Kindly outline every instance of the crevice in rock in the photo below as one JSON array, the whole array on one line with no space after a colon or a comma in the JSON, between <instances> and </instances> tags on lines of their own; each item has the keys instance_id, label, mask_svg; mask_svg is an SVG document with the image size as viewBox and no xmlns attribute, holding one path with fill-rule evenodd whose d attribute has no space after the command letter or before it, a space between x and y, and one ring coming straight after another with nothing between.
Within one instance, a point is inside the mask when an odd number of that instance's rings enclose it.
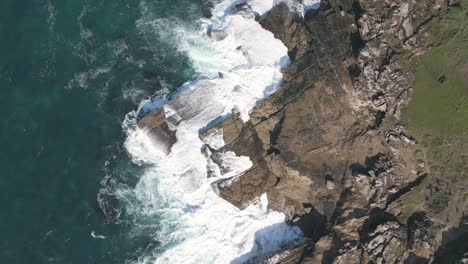
<instances>
[{"instance_id":1,"label":"crevice in rock","mask_svg":"<svg viewBox=\"0 0 468 264\"><path fill-rule=\"evenodd\" d=\"M375 114L375 121L374 125L369 128L374 129L376 129L380 127L383 122L383 121L386 117L386 112L382 111L377 111Z\"/></svg>"},{"instance_id":2,"label":"crevice in rock","mask_svg":"<svg viewBox=\"0 0 468 264\"><path fill-rule=\"evenodd\" d=\"M311 212L302 216L300 220L294 224L300 227L304 234L304 236L314 241L319 240L322 236L326 235L329 231L327 227L327 217L314 208L313 208Z\"/></svg>"},{"instance_id":3,"label":"crevice in rock","mask_svg":"<svg viewBox=\"0 0 468 264\"><path fill-rule=\"evenodd\" d=\"M369 213L369 218L365 220L359 231L360 235L361 242L364 243L372 238L372 234L379 225L389 222L394 221L396 221L396 217L392 214L387 212L380 208L375 208Z\"/></svg>"},{"instance_id":4,"label":"crevice in rock","mask_svg":"<svg viewBox=\"0 0 468 264\"><path fill-rule=\"evenodd\" d=\"M368 169L366 167L359 163L354 163L350 165L351 172L353 176L362 175L364 175L369 176L368 171Z\"/></svg>"},{"instance_id":5,"label":"crevice in rock","mask_svg":"<svg viewBox=\"0 0 468 264\"><path fill-rule=\"evenodd\" d=\"M278 123L276 123L274 128L273 129L270 133L270 147L267 151L267 154L276 153L274 154L279 154L280 152L280 150L274 146L277 145L278 141L281 131L285 118L285 116L282 116Z\"/></svg>"},{"instance_id":6,"label":"crevice in rock","mask_svg":"<svg viewBox=\"0 0 468 264\"><path fill-rule=\"evenodd\" d=\"M367 157L366 156L365 165L367 170L373 170L376 175L378 175L386 171L388 166L386 165L390 162L384 153L379 153L373 156Z\"/></svg>"},{"instance_id":7,"label":"crevice in rock","mask_svg":"<svg viewBox=\"0 0 468 264\"><path fill-rule=\"evenodd\" d=\"M386 203L385 208L385 209L389 208L387 207L394 202L402 196L407 193L411 191L416 187L421 184L424 179L429 176L426 174L420 175L417 179L412 182L411 182L394 194L389 197Z\"/></svg>"},{"instance_id":8,"label":"crevice in rock","mask_svg":"<svg viewBox=\"0 0 468 264\"><path fill-rule=\"evenodd\" d=\"M334 224L332 225L338 225L344 223L344 222L349 219L342 219L338 218L343 214L344 211L343 206L346 200L352 195L352 191L349 189L344 189L341 193L338 202L337 202L335 210L330 219L330 222Z\"/></svg>"},{"instance_id":9,"label":"crevice in rock","mask_svg":"<svg viewBox=\"0 0 468 264\"><path fill-rule=\"evenodd\" d=\"M429 259L422 257L416 255L415 253L411 252L408 257L404 262L404 264L426 264L430 263Z\"/></svg>"},{"instance_id":10,"label":"crevice in rock","mask_svg":"<svg viewBox=\"0 0 468 264\"><path fill-rule=\"evenodd\" d=\"M349 73L352 79L359 77L359 75L360 75L362 71L358 64L353 64L348 67L348 69Z\"/></svg>"},{"instance_id":11,"label":"crevice in rock","mask_svg":"<svg viewBox=\"0 0 468 264\"><path fill-rule=\"evenodd\" d=\"M350 36L352 51L353 56L356 58L358 57L362 49L365 45L366 43L362 38L359 28L359 24L358 22L364 12L364 11L361 7L358 1L352 1L351 11L354 15L354 23L357 27L355 31L356 32L351 32Z\"/></svg>"},{"instance_id":12,"label":"crevice in rock","mask_svg":"<svg viewBox=\"0 0 468 264\"><path fill-rule=\"evenodd\" d=\"M436 17L438 16L434 15L431 15L420 24L414 29L413 34L412 34L406 38L405 37L404 43L405 43L410 39L415 36L418 35L425 25L426 25L430 22Z\"/></svg>"}]
</instances>

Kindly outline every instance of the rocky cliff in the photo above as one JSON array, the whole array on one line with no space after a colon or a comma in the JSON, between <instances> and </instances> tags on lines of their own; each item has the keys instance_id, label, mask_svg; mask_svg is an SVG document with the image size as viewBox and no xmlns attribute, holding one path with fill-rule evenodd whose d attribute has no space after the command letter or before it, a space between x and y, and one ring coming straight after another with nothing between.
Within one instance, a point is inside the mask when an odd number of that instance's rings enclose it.
<instances>
[{"instance_id":1,"label":"rocky cliff","mask_svg":"<svg viewBox=\"0 0 468 264\"><path fill-rule=\"evenodd\" d=\"M448 126L459 126L466 116L468 78L466 21L468 5L467 1L443 0L367 0L323 0L319 9L310 11L303 17L292 14L286 5L279 5L258 20L262 26L270 31L287 46L292 63L283 72L284 80L282 88L253 109L249 121L244 123L236 114L200 135L207 144L207 157L224 173L228 173L228 166L223 165L223 155L233 152L239 156L248 156L254 165L246 172L217 182L212 186L220 196L241 209L256 201L263 193L267 193L270 209L284 212L288 221L302 228L307 241L275 256L261 256L250 261L257 263L428 263L448 254L455 260L461 259L468 246L464 216L468 209L465 174L468 169L467 129L463 128L445 133L423 125L428 115L437 115L437 109L421 110L419 105L426 107L428 103L419 103L431 90L418 91L415 87L423 66L435 62L430 56L433 49L443 49L448 44L447 50L460 49L442 72L433 69L434 89L448 89L442 97L459 88L440 88L454 78L461 80L453 85L461 87L461 102L454 114L444 119L460 118L460 122ZM166 138L168 152L174 139L161 113L155 112L140 121L140 126L156 130L156 136ZM207 138L222 135L225 146L211 146ZM465 247L453 249L452 241L464 241Z\"/></svg>"}]
</instances>

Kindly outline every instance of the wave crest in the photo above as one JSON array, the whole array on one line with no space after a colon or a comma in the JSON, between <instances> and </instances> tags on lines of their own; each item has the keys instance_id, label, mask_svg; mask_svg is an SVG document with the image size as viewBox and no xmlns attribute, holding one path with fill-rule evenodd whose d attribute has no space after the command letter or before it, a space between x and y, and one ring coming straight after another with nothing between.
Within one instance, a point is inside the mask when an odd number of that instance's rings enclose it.
<instances>
[{"instance_id":1,"label":"wave crest","mask_svg":"<svg viewBox=\"0 0 468 264\"><path fill-rule=\"evenodd\" d=\"M161 248L139 259L137 263L240 263L254 256L278 250L288 243L301 237L301 230L284 223L284 214L267 210L268 203L266 196L242 211L219 197L210 186L217 178L207 178L207 167L211 166L201 151L205 143L199 137L199 132L228 116L234 111L239 112L244 121L249 120L249 111L259 102L277 90L282 82L281 68L288 64L287 48L268 31L263 29L249 13L261 15L273 7L274 1L249 0L244 13L236 13L232 7L242 1L222 1L213 7L213 19L200 19L196 26L177 19L153 19L139 22L140 27L151 27L161 40L173 42L180 51L189 57L199 75L196 79L186 83L171 96L171 100L161 99L142 102L139 110L128 114L122 126L128 135L125 146L133 161L138 164L151 164L140 177L135 189L121 189L116 192L118 197L127 204L127 211L143 219L147 219L147 224L157 226L152 237L161 243ZM167 156L156 145L151 143L145 133L136 126L139 111L147 112L162 107L167 115L176 116L180 122L175 126L177 141ZM224 157L231 173L238 173L251 167L252 163L248 157L237 157L231 152ZM211 142L219 147L222 143L219 138ZM230 175L217 175L223 178Z\"/></svg>"}]
</instances>

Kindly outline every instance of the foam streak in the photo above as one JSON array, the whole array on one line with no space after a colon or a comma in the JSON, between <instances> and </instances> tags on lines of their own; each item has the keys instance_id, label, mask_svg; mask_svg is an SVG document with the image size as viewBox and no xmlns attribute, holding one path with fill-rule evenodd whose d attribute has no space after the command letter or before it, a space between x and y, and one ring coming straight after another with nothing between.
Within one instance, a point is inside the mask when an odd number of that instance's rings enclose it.
<instances>
[{"instance_id":1,"label":"foam streak","mask_svg":"<svg viewBox=\"0 0 468 264\"><path fill-rule=\"evenodd\" d=\"M199 74L198 78L183 85L171 101L148 102L140 107L146 111L156 107L163 107L166 116L181 121L175 126L177 141L167 156L158 151L157 146L151 145L143 132L126 124L129 129L126 147L135 162L154 164L141 178L134 191L145 215L163 218L161 232L155 235L168 249L155 255L157 263L240 263L253 256L278 250L287 243L302 236L299 230L284 223L284 214L267 210L267 200L265 196L256 203L241 211L216 195L210 185L216 178L207 178L207 167L211 165L201 151L204 144L199 137L199 131L237 110L245 122L249 119L249 112L255 105L278 89L282 79L281 68L288 64L287 48L268 31L264 30L255 20L255 14L262 15L274 6L273 0L248 0L249 7L236 11L236 5L242 1L221 1L214 7L212 20L200 20L198 31L193 32L193 27L164 20L152 21L159 31L174 37L180 51L188 55ZM223 157L232 174L251 168L252 163L248 157L238 157L232 152ZM208 140L219 148L223 144L218 135ZM217 175L224 178L233 175ZM149 257L141 262L147 263ZM210 34L206 33L209 27Z\"/></svg>"}]
</instances>

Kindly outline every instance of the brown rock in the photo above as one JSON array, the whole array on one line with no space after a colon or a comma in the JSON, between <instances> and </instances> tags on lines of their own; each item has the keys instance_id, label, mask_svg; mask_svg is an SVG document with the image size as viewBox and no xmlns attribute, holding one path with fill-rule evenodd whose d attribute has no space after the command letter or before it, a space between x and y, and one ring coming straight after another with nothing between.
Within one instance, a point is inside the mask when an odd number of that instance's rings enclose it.
<instances>
[{"instance_id":1,"label":"brown rock","mask_svg":"<svg viewBox=\"0 0 468 264\"><path fill-rule=\"evenodd\" d=\"M278 178L268 171L265 163L261 162L241 175L226 179L220 180L212 185L212 187L219 196L225 199L237 207L241 209L245 208L255 201L270 188L271 188L278 182Z\"/></svg>"},{"instance_id":2,"label":"brown rock","mask_svg":"<svg viewBox=\"0 0 468 264\"><path fill-rule=\"evenodd\" d=\"M138 122L138 127L146 132L148 136L154 145L158 147L162 152L166 154L170 153L171 148L177 140L175 135L175 131L170 129L164 113L163 109L157 109L147 115Z\"/></svg>"},{"instance_id":3,"label":"brown rock","mask_svg":"<svg viewBox=\"0 0 468 264\"><path fill-rule=\"evenodd\" d=\"M296 259L290 254L302 254L304 263L402 263L406 260L420 257L429 259L434 249L432 245L428 248L425 236L418 236L411 250L407 242L414 237L408 237L408 228L397 222L395 217L400 211L395 200L413 187L425 166L418 165L413 146L416 142L399 123L401 111L411 99L411 80L403 69L399 56L404 52L420 54L430 47L418 40L425 24L440 12L446 1L381 1L323 0L319 10L309 13L303 21L294 17L285 5L278 6L259 20L262 25L287 45L292 64L283 70L284 83L281 89L252 110L249 121L244 123L234 116L215 128L223 131L226 146L219 151L233 151L238 155L249 156L254 164L254 168L243 174L214 185L220 196L242 209L266 192L271 209L284 212L289 220L302 228L315 244L314 254L308 246L281 256L285 259ZM384 122L390 116L395 122Z\"/></svg>"}]
</instances>

